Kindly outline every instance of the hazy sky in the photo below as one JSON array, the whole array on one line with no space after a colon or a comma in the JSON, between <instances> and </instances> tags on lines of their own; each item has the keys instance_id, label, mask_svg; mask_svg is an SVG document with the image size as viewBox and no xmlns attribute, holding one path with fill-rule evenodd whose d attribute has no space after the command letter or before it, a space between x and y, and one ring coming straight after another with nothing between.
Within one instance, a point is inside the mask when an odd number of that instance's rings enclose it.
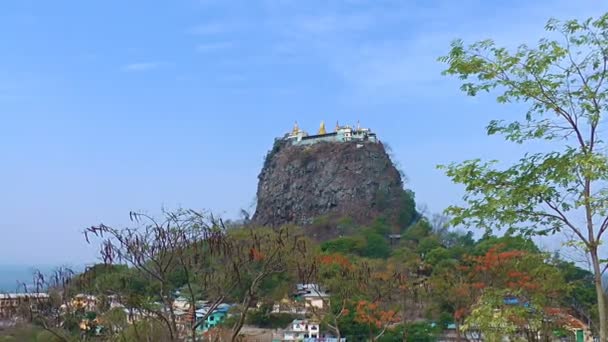
<instances>
[{"instance_id":1,"label":"hazy sky","mask_svg":"<svg viewBox=\"0 0 608 342\"><path fill-rule=\"evenodd\" d=\"M481 156L511 160L521 152L495 138L486 138L483 129L489 118L521 114L521 107L498 105L490 95L471 100L458 91L458 82L440 75L442 67L435 59L448 50L450 40L460 37L468 41L493 37L499 44L511 46L540 39L546 19L597 16L608 10L608 2L596 0L528 1L398 1L182 0L164 1L140 0L56 1L2 0L0 4L0 264L84 263L95 260L95 249L86 245L80 231L88 225L100 223L124 225L131 209L158 212L160 207L210 209L229 217L252 206L263 158L275 137L286 133L297 119L303 128L313 132L324 119L331 128L335 122L352 123L358 121L376 131L380 139L391 144L395 160L408 176L407 187L414 190L418 201L436 212L459 200L462 191L434 168L437 164Z\"/></svg>"}]
</instances>

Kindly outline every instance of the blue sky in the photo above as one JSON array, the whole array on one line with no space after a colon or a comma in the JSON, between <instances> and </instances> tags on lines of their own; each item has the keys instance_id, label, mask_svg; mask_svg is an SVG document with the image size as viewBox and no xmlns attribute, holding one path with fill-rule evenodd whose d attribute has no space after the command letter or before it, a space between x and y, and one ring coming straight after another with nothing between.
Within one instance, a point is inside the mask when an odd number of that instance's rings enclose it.
<instances>
[{"instance_id":1,"label":"blue sky","mask_svg":"<svg viewBox=\"0 0 608 342\"><path fill-rule=\"evenodd\" d=\"M510 46L540 39L546 19L597 16L608 10L608 2L596 0L517 1L391 1L191 0L157 1L147 0L51 1L5 0L0 3L0 200L0 263L19 264L83 263L95 260L95 249L85 244L81 232L84 227L102 222L119 226L127 223L129 209L156 212L162 207L209 209L229 217L253 204L261 162L274 137L284 134L297 119L303 128L314 131L321 121L351 123L358 121L376 131L381 139L391 145L394 158L408 176L407 187L415 190L418 202L436 212L459 200L462 191L434 168L437 164L477 157L515 159L522 150L485 136L483 128L490 118L520 114L521 107L498 106L491 96L472 99L460 94L457 81L439 75L443 67L434 60L447 51L452 38L471 40L493 38L500 44Z\"/></svg>"}]
</instances>

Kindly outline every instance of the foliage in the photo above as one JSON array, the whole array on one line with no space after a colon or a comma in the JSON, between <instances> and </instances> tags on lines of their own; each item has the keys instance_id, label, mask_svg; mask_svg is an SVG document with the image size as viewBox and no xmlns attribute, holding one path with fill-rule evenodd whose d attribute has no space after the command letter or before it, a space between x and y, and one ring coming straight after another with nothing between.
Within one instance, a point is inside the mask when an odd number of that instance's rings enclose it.
<instances>
[{"instance_id":1,"label":"foliage","mask_svg":"<svg viewBox=\"0 0 608 342\"><path fill-rule=\"evenodd\" d=\"M255 311L249 314L247 318L247 324L249 324L261 328L280 329L284 329L295 319L299 317L293 314L285 313L271 313L272 305L263 305L262 307Z\"/></svg>"},{"instance_id":2,"label":"foliage","mask_svg":"<svg viewBox=\"0 0 608 342\"><path fill-rule=\"evenodd\" d=\"M412 241L417 243L424 238L429 236L432 232L432 228L429 222L425 219L421 219L402 233L402 240Z\"/></svg>"},{"instance_id":3,"label":"foliage","mask_svg":"<svg viewBox=\"0 0 608 342\"><path fill-rule=\"evenodd\" d=\"M4 330L0 330L0 342L36 342L41 341L47 342L52 342L63 341L59 339L50 332L46 331L39 327L32 325L26 324L22 324Z\"/></svg>"},{"instance_id":4,"label":"foliage","mask_svg":"<svg viewBox=\"0 0 608 342\"><path fill-rule=\"evenodd\" d=\"M282 328L294 319L293 315L271 313L272 304L290 295L294 283L317 283L330 294L322 308L310 308L310 313L321 320L323 330L351 340L389 341L393 339L413 341L434 341L437 331L429 324L411 323L410 319L423 317L440 322L437 327L454 322L470 330L483 328L490 312L501 311L506 322L521 330L523 322L511 319L513 315L527 313L526 322L541 322L548 308L585 303L579 306L584 314L594 306L591 275L557 258L541 254L531 241L513 236L500 237L486 236L476 242L466 233L434 229L428 220L422 219L409 228L398 248L390 249L378 232L386 227L382 220L360 230L357 235L317 244L304 238L302 231L294 227L249 229L243 228L223 231L221 248L227 252L212 251L206 242L182 248L174 258L181 258L188 267L188 273L178 264L163 275L165 286L156 278L131 265L95 265L74 279L68 293L84 292L95 294L105 303L108 295L116 295L128 308L151 315L135 327L128 324L123 309L109 309L109 305L101 304L96 316L104 327L99 338L121 341L139 333L154 340L171 340L171 331L165 319L171 320L170 313L156 314L162 306L162 292L167 294L166 301L172 300L179 289L180 295L197 299L218 298L225 302L238 303L233 309L233 315L222 322L222 332L228 340L236 338L244 322L264 328ZM79 332L78 325L87 313L83 311L63 315L61 323L64 330L52 330L64 337ZM523 309L502 306L498 298L505 295L515 296L523 302L533 303L537 309L533 315ZM359 245L357 253L349 253L349 244L354 240ZM570 292L571 288L587 290L577 295ZM260 310L248 310L257 303L262 303ZM570 286L564 285L564 277L571 282ZM152 258L142 264L147 267Z\"/></svg>"},{"instance_id":5,"label":"foliage","mask_svg":"<svg viewBox=\"0 0 608 342\"><path fill-rule=\"evenodd\" d=\"M493 248L499 247L501 251L524 251L530 253L540 253L539 249L531 239L525 237L506 235L501 237L497 237L490 235L486 235L477 242L471 254L478 255L484 255Z\"/></svg>"},{"instance_id":6,"label":"foliage","mask_svg":"<svg viewBox=\"0 0 608 342\"><path fill-rule=\"evenodd\" d=\"M268 169L269 165L273 159L274 156L284 147L285 143L282 139L275 139L275 140L271 149L272 150L269 150L264 158L264 164L263 169Z\"/></svg>"},{"instance_id":7,"label":"foliage","mask_svg":"<svg viewBox=\"0 0 608 342\"><path fill-rule=\"evenodd\" d=\"M403 230L407 228L411 224L412 224L419 214L416 211L415 195L413 191L409 190L405 190L401 196L399 209L397 221L399 226Z\"/></svg>"},{"instance_id":8,"label":"foliage","mask_svg":"<svg viewBox=\"0 0 608 342\"><path fill-rule=\"evenodd\" d=\"M502 291L496 292L487 291L481 296L477 304L466 319L461 329L465 331L480 331L488 341L501 341L505 337L514 338L519 328L512 318L528 315L528 308L521 306L507 306L503 304L504 296L508 294ZM535 320L533 324L538 325L541 324Z\"/></svg>"},{"instance_id":9,"label":"foliage","mask_svg":"<svg viewBox=\"0 0 608 342\"><path fill-rule=\"evenodd\" d=\"M363 229L359 234L352 236L342 237L324 242L321 245L321 250L328 253L354 254L355 255L372 258L386 258L392 253L387 239L375 231L383 229L377 227L375 228Z\"/></svg>"},{"instance_id":10,"label":"foliage","mask_svg":"<svg viewBox=\"0 0 608 342\"><path fill-rule=\"evenodd\" d=\"M370 302L365 300L361 300L356 303L355 310L355 322L364 325L368 327L370 336L372 336L372 340L374 341L381 337L386 331L389 325L399 322L399 318L396 311L389 309L384 309L378 302Z\"/></svg>"},{"instance_id":11,"label":"foliage","mask_svg":"<svg viewBox=\"0 0 608 342\"><path fill-rule=\"evenodd\" d=\"M133 324L129 325L127 329L123 333L116 337L115 341L138 341L161 342L167 341L172 339L169 331L165 328L163 323L154 319L146 319L138 321Z\"/></svg>"},{"instance_id":12,"label":"foliage","mask_svg":"<svg viewBox=\"0 0 608 342\"><path fill-rule=\"evenodd\" d=\"M407 326L407 338L408 342L431 342L436 341L438 336L441 331L441 327L434 326L429 323L425 322L421 322L419 323L412 323Z\"/></svg>"},{"instance_id":13,"label":"foliage","mask_svg":"<svg viewBox=\"0 0 608 342\"><path fill-rule=\"evenodd\" d=\"M348 237L342 237L324 242L321 245L321 250L324 252L331 253L352 254L356 254L361 255L362 251L365 249L366 243L362 236L352 236Z\"/></svg>"},{"instance_id":14,"label":"foliage","mask_svg":"<svg viewBox=\"0 0 608 342\"><path fill-rule=\"evenodd\" d=\"M559 21L550 19L545 28L554 39L542 38L535 47L523 45L512 51L495 45L493 41L486 40L467 45L459 40L452 43L450 52L438 60L447 64L445 74L457 76L462 82L462 90L472 97L481 92L498 91L497 100L501 103L523 102L529 106L525 114L508 120L492 120L486 129L489 135L500 134L508 141L520 144L544 140L550 152L527 153L518 162L502 167L495 161L485 162L478 159L442 166L452 180L465 186L465 206L451 206L447 212L454 217L453 223L493 230L502 227L510 234L543 235L565 232L570 246L579 248L588 254L594 274L601 342L608 342L608 311L601 277L608 266L606 256L599 246L608 227L608 157L605 153L605 112L608 108L608 89L606 81L608 70L608 13L596 19Z\"/></svg>"},{"instance_id":15,"label":"foliage","mask_svg":"<svg viewBox=\"0 0 608 342\"><path fill-rule=\"evenodd\" d=\"M379 258L384 259L388 257L391 252L390 247L387 241L384 237L379 234L372 232L365 232L364 235L366 239L366 243L365 248L361 251L361 255L365 257L372 258Z\"/></svg>"},{"instance_id":16,"label":"foliage","mask_svg":"<svg viewBox=\"0 0 608 342\"><path fill-rule=\"evenodd\" d=\"M162 221L145 214L130 213L130 218L139 227L118 229L102 224L88 228L85 232L85 238L95 237L101 239L101 256L105 264L126 264L133 268L137 278L148 279L148 285L155 298L146 300L143 296L130 296L135 300L130 303L147 312L164 325L170 340L176 340L179 335L176 314L172 307L176 285L186 285L188 302L193 306L200 295L192 285L196 283L204 288L205 293L212 298L212 307L219 304L226 295L226 291L230 290L236 284L234 274L222 273L213 268L206 267L211 259L227 254L226 243L226 230L221 221L216 221L213 216L193 211L179 210L175 212L165 212ZM154 305L154 300L158 300L167 310L162 310ZM190 328L191 335L195 337L197 325L193 324ZM126 289L125 285L118 288Z\"/></svg>"}]
</instances>

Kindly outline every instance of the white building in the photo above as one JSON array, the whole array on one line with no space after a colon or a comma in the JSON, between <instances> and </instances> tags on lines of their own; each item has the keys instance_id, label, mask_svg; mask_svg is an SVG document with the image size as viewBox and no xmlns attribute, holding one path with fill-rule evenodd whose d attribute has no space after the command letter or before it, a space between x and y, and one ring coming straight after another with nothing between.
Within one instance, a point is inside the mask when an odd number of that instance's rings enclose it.
<instances>
[{"instance_id":1,"label":"white building","mask_svg":"<svg viewBox=\"0 0 608 342\"><path fill-rule=\"evenodd\" d=\"M319 338L320 334L319 329L319 323L314 321L295 319L291 324L288 330L285 330L283 340L286 341L302 341L306 339L314 339Z\"/></svg>"},{"instance_id":2,"label":"white building","mask_svg":"<svg viewBox=\"0 0 608 342\"><path fill-rule=\"evenodd\" d=\"M314 308L323 309L325 305L325 302L329 299L329 295L320 285L316 284L296 284L296 292L295 296L296 300L300 300L304 302L305 308Z\"/></svg>"},{"instance_id":3,"label":"white building","mask_svg":"<svg viewBox=\"0 0 608 342\"><path fill-rule=\"evenodd\" d=\"M190 303L188 299L184 297L180 296L173 301L173 306L174 310L176 310L187 311L190 307Z\"/></svg>"},{"instance_id":4,"label":"white building","mask_svg":"<svg viewBox=\"0 0 608 342\"><path fill-rule=\"evenodd\" d=\"M378 143L377 135L368 128L361 128L358 123L356 128L354 128L348 125L344 126L340 126L337 122L334 132L328 132L326 130L323 121L316 135L310 135L306 132L300 129L296 121L296 123L292 131L285 135L286 140L291 141L292 145L308 145L315 144L319 142L359 142L357 143L369 142Z\"/></svg>"},{"instance_id":5,"label":"white building","mask_svg":"<svg viewBox=\"0 0 608 342\"><path fill-rule=\"evenodd\" d=\"M49 301L49 295L46 293L0 293L0 318L4 318L11 317L16 314L18 308L23 305L27 305L34 310L37 310L38 306L45 303Z\"/></svg>"}]
</instances>

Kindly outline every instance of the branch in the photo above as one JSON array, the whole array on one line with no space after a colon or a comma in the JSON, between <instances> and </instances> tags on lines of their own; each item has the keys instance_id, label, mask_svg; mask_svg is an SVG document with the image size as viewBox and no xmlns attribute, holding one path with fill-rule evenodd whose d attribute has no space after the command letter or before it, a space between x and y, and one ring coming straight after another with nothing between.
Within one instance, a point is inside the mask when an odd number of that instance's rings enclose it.
<instances>
[{"instance_id":1,"label":"branch","mask_svg":"<svg viewBox=\"0 0 608 342\"><path fill-rule=\"evenodd\" d=\"M556 206L552 204L547 200L543 200L549 207L555 211L558 215L554 215L546 213L543 213L551 217L557 218L569 227L586 245L589 245L589 241L584 237L579 229L574 226L560 209Z\"/></svg>"},{"instance_id":2,"label":"branch","mask_svg":"<svg viewBox=\"0 0 608 342\"><path fill-rule=\"evenodd\" d=\"M608 231L608 215L603 221L601 225L595 240L598 241L600 241L603 234L607 229Z\"/></svg>"},{"instance_id":3,"label":"branch","mask_svg":"<svg viewBox=\"0 0 608 342\"><path fill-rule=\"evenodd\" d=\"M198 328L202 323L204 323L208 316L212 314L219 305L224 299L225 297L226 296L222 295L217 298L209 308L209 309L205 315L199 320L192 326L192 330L194 330ZM196 319L196 312L195 314L195 321Z\"/></svg>"},{"instance_id":4,"label":"branch","mask_svg":"<svg viewBox=\"0 0 608 342\"><path fill-rule=\"evenodd\" d=\"M600 273L602 275L605 273L608 268L608 262L606 262L605 266L603 268Z\"/></svg>"},{"instance_id":5,"label":"branch","mask_svg":"<svg viewBox=\"0 0 608 342\"><path fill-rule=\"evenodd\" d=\"M45 319L41 319L40 321L41 321L43 329L49 332L62 341L67 342L69 342L69 339L66 337L60 334L53 329L48 326Z\"/></svg>"}]
</instances>

